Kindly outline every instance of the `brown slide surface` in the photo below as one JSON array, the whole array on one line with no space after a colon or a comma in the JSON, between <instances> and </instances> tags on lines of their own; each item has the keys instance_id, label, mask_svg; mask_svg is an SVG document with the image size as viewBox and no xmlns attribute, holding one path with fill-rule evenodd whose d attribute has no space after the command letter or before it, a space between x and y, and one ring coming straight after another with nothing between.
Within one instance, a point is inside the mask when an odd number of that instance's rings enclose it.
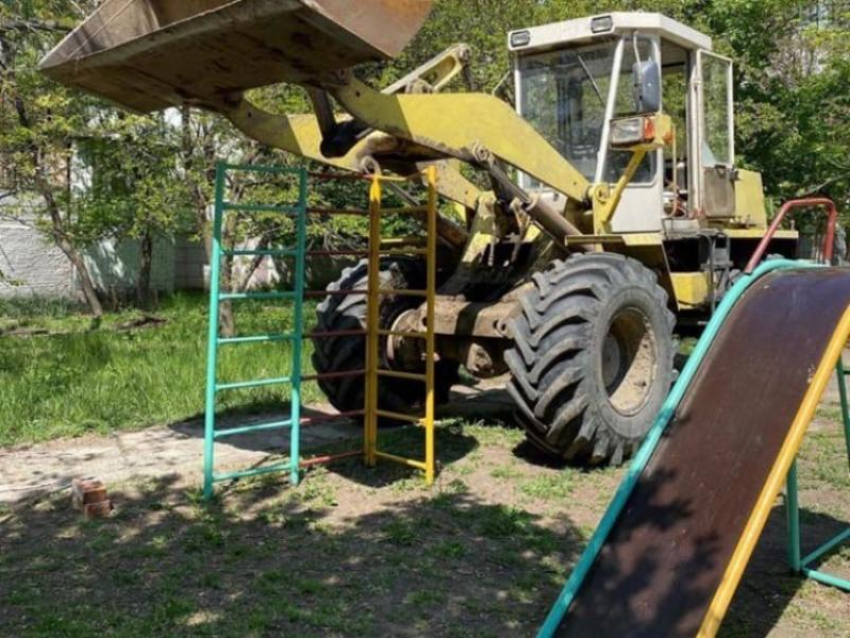
<instances>
[{"instance_id":1,"label":"brown slide surface","mask_svg":"<svg viewBox=\"0 0 850 638\"><path fill-rule=\"evenodd\" d=\"M736 305L712 345L657 448L559 630L558 636L603 638L610 636L634 638L689 637L696 635L807 390L812 376L840 319L850 303L850 274L845 270L812 269L776 272L755 283Z\"/></svg>"}]
</instances>

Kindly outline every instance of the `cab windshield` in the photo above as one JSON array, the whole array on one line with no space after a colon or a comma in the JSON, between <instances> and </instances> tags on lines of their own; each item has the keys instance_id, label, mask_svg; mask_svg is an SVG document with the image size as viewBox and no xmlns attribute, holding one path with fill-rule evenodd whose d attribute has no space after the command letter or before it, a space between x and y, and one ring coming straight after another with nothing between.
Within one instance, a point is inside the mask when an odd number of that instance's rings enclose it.
<instances>
[{"instance_id":1,"label":"cab windshield","mask_svg":"<svg viewBox=\"0 0 850 638\"><path fill-rule=\"evenodd\" d=\"M611 41L524 57L519 60L520 82L520 114L578 170L590 181L595 181L599 162L607 155L600 152L606 120L606 107L609 97L618 40ZM612 113L614 117L631 114L634 110L632 67L636 58L631 37L624 40L622 63L617 78L617 89ZM621 151L609 152L603 178L612 182L617 180L629 159L630 153ZM655 161L654 154L650 154L633 179L633 183L651 181ZM638 37L638 53L642 61L652 58L652 44L646 39Z\"/></svg>"}]
</instances>

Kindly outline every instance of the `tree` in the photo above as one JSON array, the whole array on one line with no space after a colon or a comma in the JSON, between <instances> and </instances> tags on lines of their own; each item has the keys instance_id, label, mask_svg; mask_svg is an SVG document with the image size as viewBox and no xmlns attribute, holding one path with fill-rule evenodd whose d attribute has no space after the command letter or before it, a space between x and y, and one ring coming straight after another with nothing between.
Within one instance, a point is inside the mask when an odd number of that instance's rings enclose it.
<instances>
[{"instance_id":1,"label":"tree","mask_svg":"<svg viewBox=\"0 0 850 638\"><path fill-rule=\"evenodd\" d=\"M78 205L82 210L80 217L88 223L91 236L112 236L119 240L130 239L138 241L140 258L136 287L136 301L141 308L149 308L151 304L151 280L154 240L192 231L191 196L189 187L181 177L180 164L181 153L179 123L163 114L143 117L122 114L101 123L102 137L78 142L78 155L90 176L78 189Z\"/></svg>"},{"instance_id":2,"label":"tree","mask_svg":"<svg viewBox=\"0 0 850 638\"><path fill-rule=\"evenodd\" d=\"M72 205L70 176L74 138L87 130L92 104L91 100L75 95L48 81L36 71L38 59L94 4L57 0L33 0L25 2L15 1L0 6L0 158L15 167L15 187L4 193L7 200L6 210L23 219L27 212L34 214L39 228L61 249L76 269L85 300L92 315L99 319L103 311L87 266L81 254L76 224L78 220ZM7 206L13 195L17 206Z\"/></svg>"}]
</instances>

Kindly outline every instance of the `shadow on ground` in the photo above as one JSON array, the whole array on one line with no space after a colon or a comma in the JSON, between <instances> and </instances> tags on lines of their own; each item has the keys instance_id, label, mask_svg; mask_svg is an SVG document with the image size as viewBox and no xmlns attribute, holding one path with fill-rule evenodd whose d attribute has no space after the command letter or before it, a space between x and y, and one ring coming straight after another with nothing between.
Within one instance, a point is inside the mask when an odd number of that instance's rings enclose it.
<instances>
[{"instance_id":1,"label":"shadow on ground","mask_svg":"<svg viewBox=\"0 0 850 638\"><path fill-rule=\"evenodd\" d=\"M328 406L304 406L302 414L312 422L302 427L302 447L305 459L318 455L330 455L362 449L362 425L353 419L334 419L336 412ZM486 420L493 427L514 427L510 399L501 387L453 393L450 404L440 407L437 417L442 420ZM256 452L267 452L268 456L255 462L256 467L277 461L289 452L289 431L282 428L276 430L238 435L222 439L223 443L238 449ZM223 430L284 420L290 416L289 403L259 402L244 409L227 411L217 415L216 429ZM416 459L424 458L424 443L421 429L396 425L383 425L379 432L379 448L383 451ZM463 435L462 428L440 428L438 437L439 463L446 465L458 461L476 447L474 438ZM204 416L201 414L169 425L170 429L183 437L204 438ZM350 472L351 463L340 466L331 465L331 469L359 482L364 482L359 472ZM389 481L404 479L417 471L399 467L397 472L386 473L385 478Z\"/></svg>"},{"instance_id":2,"label":"shadow on ground","mask_svg":"<svg viewBox=\"0 0 850 638\"><path fill-rule=\"evenodd\" d=\"M130 636L170 635L401 636L479 636L530 635L545 614L579 548L581 538L568 520L560 520L557 533L526 511L483 502L460 488L400 495L390 489L374 490L386 480L381 469L371 473L371 487L353 486L330 476L314 476L297 491L278 481L255 481L225 494L218 503L205 505L175 477L163 477L134 490L112 494L118 508L113 519L85 522L63 500L21 510L0 524L0 625L6 635L90 636L95 634Z\"/></svg>"}]
</instances>

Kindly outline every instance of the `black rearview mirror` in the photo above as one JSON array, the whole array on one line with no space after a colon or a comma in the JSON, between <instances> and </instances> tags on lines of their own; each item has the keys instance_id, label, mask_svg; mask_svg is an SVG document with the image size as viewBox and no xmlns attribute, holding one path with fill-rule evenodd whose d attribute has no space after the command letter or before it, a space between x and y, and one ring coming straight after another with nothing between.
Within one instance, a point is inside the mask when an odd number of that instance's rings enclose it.
<instances>
[{"instance_id":1,"label":"black rearview mirror","mask_svg":"<svg viewBox=\"0 0 850 638\"><path fill-rule=\"evenodd\" d=\"M633 68L633 76L635 109L636 113L657 113L661 107L661 97L660 68L657 62L653 60L634 63Z\"/></svg>"}]
</instances>

